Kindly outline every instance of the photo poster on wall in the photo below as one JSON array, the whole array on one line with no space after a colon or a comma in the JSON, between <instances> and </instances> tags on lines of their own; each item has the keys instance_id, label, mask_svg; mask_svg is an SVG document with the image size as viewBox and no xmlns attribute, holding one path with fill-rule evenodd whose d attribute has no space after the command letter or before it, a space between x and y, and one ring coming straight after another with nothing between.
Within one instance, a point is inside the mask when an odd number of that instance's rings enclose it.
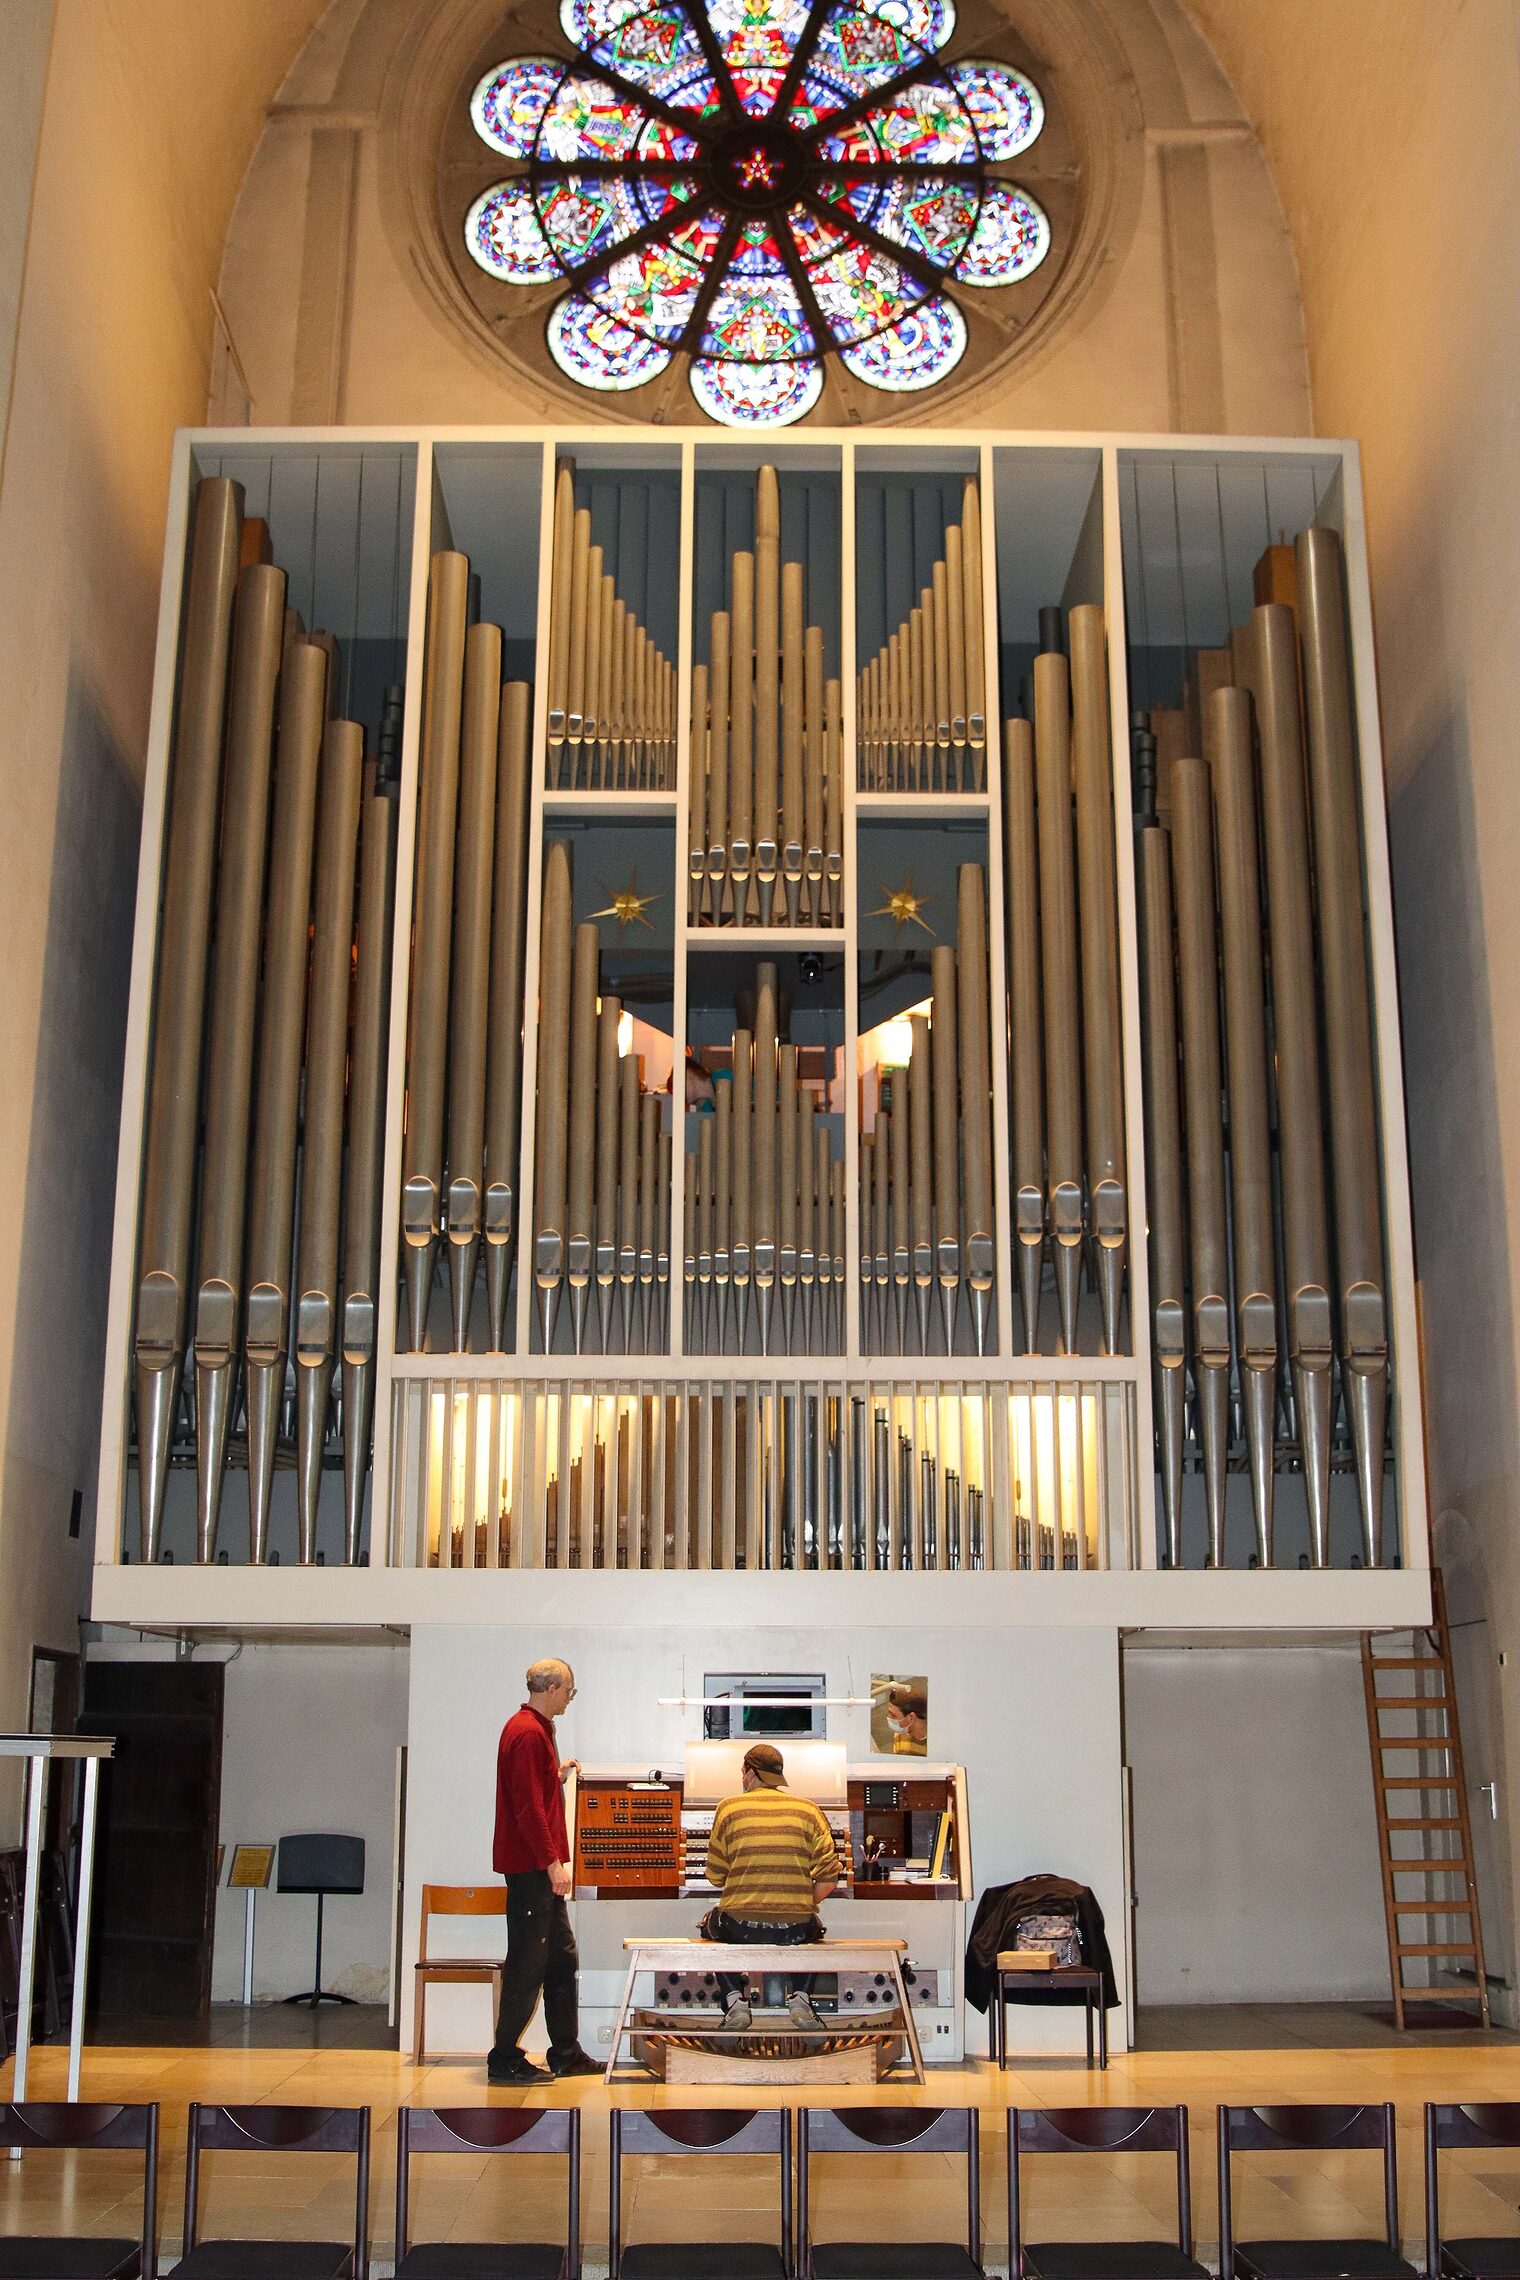
<instances>
[{"instance_id":1,"label":"photo poster on wall","mask_svg":"<svg viewBox=\"0 0 1520 2280\"><path fill-rule=\"evenodd\" d=\"M928 1753L928 1681L924 1675L871 1674L871 1737L874 1754L926 1757Z\"/></svg>"}]
</instances>

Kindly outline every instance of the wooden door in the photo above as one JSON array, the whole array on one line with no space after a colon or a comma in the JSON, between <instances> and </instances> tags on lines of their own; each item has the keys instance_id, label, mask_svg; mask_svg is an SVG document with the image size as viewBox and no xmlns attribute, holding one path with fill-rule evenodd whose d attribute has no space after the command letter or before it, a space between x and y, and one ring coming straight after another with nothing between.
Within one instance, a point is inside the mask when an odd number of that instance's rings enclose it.
<instances>
[{"instance_id":1,"label":"wooden door","mask_svg":"<svg viewBox=\"0 0 1520 2280\"><path fill-rule=\"evenodd\" d=\"M91 1990L96 2020L168 2019L205 2020L210 2002L222 1735L224 1671L220 1662L92 1662L86 1665L81 1732L113 1736L117 1750L102 1772Z\"/></svg>"}]
</instances>

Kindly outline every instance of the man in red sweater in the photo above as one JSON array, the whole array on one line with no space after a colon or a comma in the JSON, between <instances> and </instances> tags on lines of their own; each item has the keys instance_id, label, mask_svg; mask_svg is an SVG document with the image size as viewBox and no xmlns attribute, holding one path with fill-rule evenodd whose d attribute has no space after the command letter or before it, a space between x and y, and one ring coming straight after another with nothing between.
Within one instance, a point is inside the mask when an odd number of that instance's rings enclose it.
<instances>
[{"instance_id":1,"label":"man in red sweater","mask_svg":"<svg viewBox=\"0 0 1520 2280\"><path fill-rule=\"evenodd\" d=\"M542 1995L549 2038L549 2067L554 2077L603 2071L580 2047L578 2033L577 1949L566 1905L572 1873L562 1785L576 1761L560 1762L552 1724L576 1694L572 1670L560 1659L535 1662L526 1675L528 1699L506 1724L499 1739L493 1864L507 1886L507 1949L494 2045L488 2061L488 2082L505 2085L544 2080L543 2072L522 2053L519 2042Z\"/></svg>"}]
</instances>

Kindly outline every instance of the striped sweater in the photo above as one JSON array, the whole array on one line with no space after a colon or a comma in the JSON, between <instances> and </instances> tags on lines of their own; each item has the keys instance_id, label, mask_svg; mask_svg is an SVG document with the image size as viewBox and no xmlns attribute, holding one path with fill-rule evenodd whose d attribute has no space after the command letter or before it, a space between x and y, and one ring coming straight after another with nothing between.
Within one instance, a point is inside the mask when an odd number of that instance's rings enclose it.
<instances>
[{"instance_id":1,"label":"striped sweater","mask_svg":"<svg viewBox=\"0 0 1520 2280\"><path fill-rule=\"evenodd\" d=\"M708 1878L720 1890L723 1913L747 1922L780 1924L804 1920L815 1913L814 1884L838 1878L839 1860L827 1820L817 1805L782 1788L762 1787L724 1801L716 1812L706 1856Z\"/></svg>"}]
</instances>

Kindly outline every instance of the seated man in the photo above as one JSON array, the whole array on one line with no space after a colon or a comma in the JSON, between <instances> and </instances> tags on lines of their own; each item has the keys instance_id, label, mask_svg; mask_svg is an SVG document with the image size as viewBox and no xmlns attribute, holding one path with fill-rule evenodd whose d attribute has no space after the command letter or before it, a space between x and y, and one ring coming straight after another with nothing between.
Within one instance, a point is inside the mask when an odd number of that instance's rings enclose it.
<instances>
[{"instance_id":1,"label":"seated man","mask_svg":"<svg viewBox=\"0 0 1520 2280\"><path fill-rule=\"evenodd\" d=\"M836 1888L841 1868L832 1833L819 1806L786 1790L782 1753L772 1744L756 1743L744 1755L742 1795L724 1800L715 1816L707 1851L707 1875L721 1896L701 1924L704 1938L732 1944L793 1945L821 1941L824 1931L816 1909ZM718 1974L718 1985L726 2006L724 2025L733 2032L749 2028L753 2018L738 1974ZM788 1998L788 2011L795 2025L817 2032L823 2026L810 2000L811 1975L803 1975Z\"/></svg>"}]
</instances>

